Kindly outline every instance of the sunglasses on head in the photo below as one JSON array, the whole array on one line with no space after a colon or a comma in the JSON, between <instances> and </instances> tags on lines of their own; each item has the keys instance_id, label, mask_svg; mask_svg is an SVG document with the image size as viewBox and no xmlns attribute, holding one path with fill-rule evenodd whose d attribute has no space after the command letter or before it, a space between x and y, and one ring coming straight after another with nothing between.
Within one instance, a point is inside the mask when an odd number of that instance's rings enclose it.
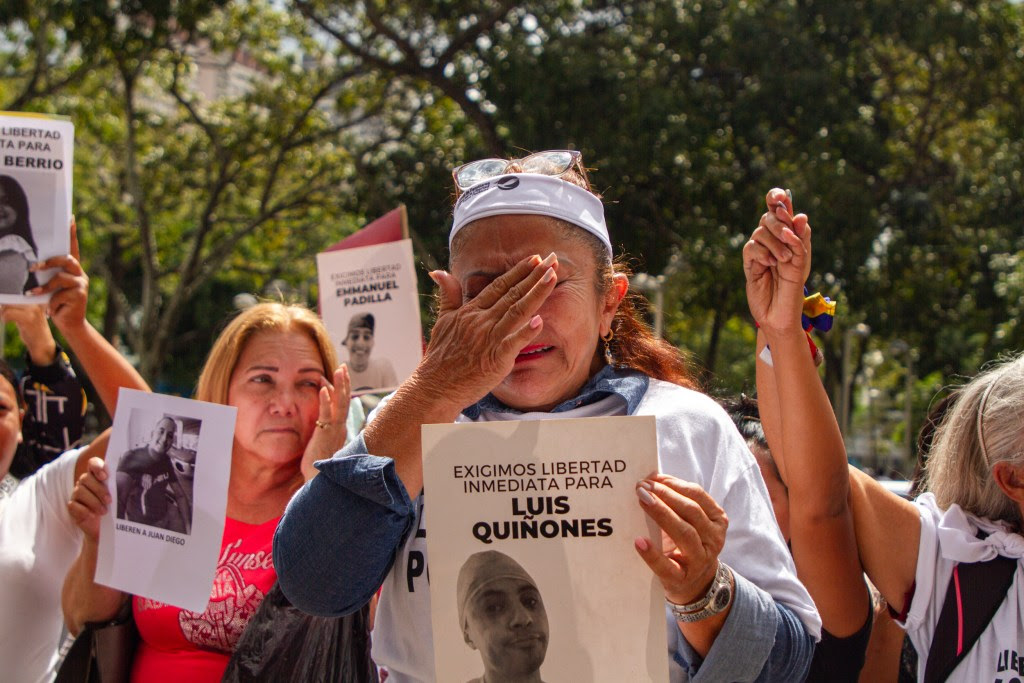
<instances>
[{"instance_id":1,"label":"sunglasses on head","mask_svg":"<svg viewBox=\"0 0 1024 683\"><path fill-rule=\"evenodd\" d=\"M511 160L492 158L473 161L455 168L452 173L455 184L459 191L465 191L478 182L501 175L515 169L515 172L530 173L559 177L564 175L573 168L577 169L589 187L586 171L581 162L581 152L574 150L548 150Z\"/></svg>"}]
</instances>

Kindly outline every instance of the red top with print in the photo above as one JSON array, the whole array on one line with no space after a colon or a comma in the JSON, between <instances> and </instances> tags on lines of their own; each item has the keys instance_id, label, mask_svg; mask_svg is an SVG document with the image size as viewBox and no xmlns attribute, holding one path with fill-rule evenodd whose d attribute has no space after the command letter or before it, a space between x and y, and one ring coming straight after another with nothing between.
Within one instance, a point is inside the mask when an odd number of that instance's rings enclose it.
<instances>
[{"instance_id":1,"label":"red top with print","mask_svg":"<svg viewBox=\"0 0 1024 683\"><path fill-rule=\"evenodd\" d=\"M171 681L220 681L227 666L230 656L246 625L276 580L272 559L272 538L280 517L258 525L247 524L230 518L226 519L220 557L209 603L203 613L185 610L141 597L133 597L133 614L141 636L132 667L132 681L156 682Z\"/></svg>"}]
</instances>

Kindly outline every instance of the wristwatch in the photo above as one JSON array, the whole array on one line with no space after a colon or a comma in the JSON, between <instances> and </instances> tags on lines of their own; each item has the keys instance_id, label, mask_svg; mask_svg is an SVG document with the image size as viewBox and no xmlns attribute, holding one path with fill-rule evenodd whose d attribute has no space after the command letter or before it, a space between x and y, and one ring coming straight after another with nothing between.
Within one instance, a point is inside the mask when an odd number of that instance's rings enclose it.
<instances>
[{"instance_id":1,"label":"wristwatch","mask_svg":"<svg viewBox=\"0 0 1024 683\"><path fill-rule=\"evenodd\" d=\"M719 561L715 577L706 595L697 601L682 605L674 603L666 599L666 603L677 621L689 623L699 621L722 612L731 603L733 590L732 583L732 570L724 562Z\"/></svg>"}]
</instances>

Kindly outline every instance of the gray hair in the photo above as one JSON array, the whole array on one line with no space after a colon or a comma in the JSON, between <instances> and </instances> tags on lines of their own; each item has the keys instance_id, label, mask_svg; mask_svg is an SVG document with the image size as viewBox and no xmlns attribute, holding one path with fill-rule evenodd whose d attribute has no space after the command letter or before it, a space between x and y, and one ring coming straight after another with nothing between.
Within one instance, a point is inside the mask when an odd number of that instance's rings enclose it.
<instances>
[{"instance_id":1,"label":"gray hair","mask_svg":"<svg viewBox=\"0 0 1024 683\"><path fill-rule=\"evenodd\" d=\"M992 475L992 469L997 463L1024 464L1024 354L993 365L977 376L961 389L958 399L936 432L935 440L925 470L926 488L935 494L938 505L944 510L954 503L976 516L1006 521L1020 528L1022 520L1019 507L999 487Z\"/></svg>"}]
</instances>

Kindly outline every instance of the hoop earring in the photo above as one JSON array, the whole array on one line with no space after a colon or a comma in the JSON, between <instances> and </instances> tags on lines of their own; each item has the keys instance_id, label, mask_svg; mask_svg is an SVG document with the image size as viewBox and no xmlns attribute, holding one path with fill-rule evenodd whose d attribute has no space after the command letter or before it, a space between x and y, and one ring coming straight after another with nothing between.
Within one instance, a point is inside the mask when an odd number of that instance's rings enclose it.
<instances>
[{"instance_id":1,"label":"hoop earring","mask_svg":"<svg viewBox=\"0 0 1024 683\"><path fill-rule=\"evenodd\" d=\"M614 332L610 327L607 333L600 336L601 341L604 343L604 358L607 365L614 365L614 359L611 348L611 342L614 338Z\"/></svg>"}]
</instances>

